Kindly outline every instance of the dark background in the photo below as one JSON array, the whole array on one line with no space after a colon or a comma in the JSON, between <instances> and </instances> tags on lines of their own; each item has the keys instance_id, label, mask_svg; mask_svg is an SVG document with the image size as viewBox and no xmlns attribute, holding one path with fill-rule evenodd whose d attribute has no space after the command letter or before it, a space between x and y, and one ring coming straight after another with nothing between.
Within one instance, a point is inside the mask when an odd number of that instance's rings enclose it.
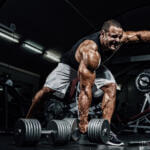
<instances>
[{"instance_id":1,"label":"dark background","mask_svg":"<svg viewBox=\"0 0 150 150\"><path fill-rule=\"evenodd\" d=\"M150 0L145 0L119 1L119 2L107 0L103 1L97 0L90 1L86 0L43 0L1 0L0 17L0 23L1 23L9 27L12 23L16 25L16 30L15 32L22 36L25 39L29 39L42 45L45 50L50 49L55 49L63 53L69 50L74 43L82 37L86 35L99 30L104 21L111 18L116 19L120 22L125 30L150 30ZM56 65L55 63L48 62L35 55L32 55L20 49L19 46L9 44L1 40L0 43L0 61L5 62L8 64L37 73L40 75L45 77ZM117 55L121 56L128 55L137 55L141 53L149 53L149 48L144 48L147 50L142 50L142 45L138 46L134 45L130 50L129 46L123 48L119 51Z\"/></svg>"}]
</instances>

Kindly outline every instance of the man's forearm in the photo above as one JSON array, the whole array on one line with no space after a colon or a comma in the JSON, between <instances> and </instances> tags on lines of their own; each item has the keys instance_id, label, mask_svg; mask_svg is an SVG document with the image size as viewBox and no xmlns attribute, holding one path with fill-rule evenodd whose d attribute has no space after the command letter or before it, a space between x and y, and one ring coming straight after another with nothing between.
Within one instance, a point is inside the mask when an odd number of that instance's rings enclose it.
<instances>
[{"instance_id":1,"label":"man's forearm","mask_svg":"<svg viewBox=\"0 0 150 150\"><path fill-rule=\"evenodd\" d=\"M150 31L142 30L144 31L127 31L123 33L123 36L121 41L123 42L121 43L131 43L146 42L150 42Z\"/></svg>"},{"instance_id":2,"label":"man's forearm","mask_svg":"<svg viewBox=\"0 0 150 150\"><path fill-rule=\"evenodd\" d=\"M79 116L80 120L79 127L81 132L84 133L87 131L88 123L88 116L89 108L91 104L92 98L92 91L90 89L87 91L84 89L83 89L80 91L78 103Z\"/></svg>"}]
</instances>

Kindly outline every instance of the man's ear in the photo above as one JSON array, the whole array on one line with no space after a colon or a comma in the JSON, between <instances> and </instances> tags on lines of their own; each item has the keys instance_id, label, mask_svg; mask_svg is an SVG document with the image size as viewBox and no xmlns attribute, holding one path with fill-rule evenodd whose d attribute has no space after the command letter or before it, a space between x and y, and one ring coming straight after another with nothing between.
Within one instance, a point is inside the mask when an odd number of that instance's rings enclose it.
<instances>
[{"instance_id":1,"label":"man's ear","mask_svg":"<svg viewBox=\"0 0 150 150\"><path fill-rule=\"evenodd\" d=\"M102 30L101 29L100 34L103 38L105 34L105 32L106 31Z\"/></svg>"}]
</instances>

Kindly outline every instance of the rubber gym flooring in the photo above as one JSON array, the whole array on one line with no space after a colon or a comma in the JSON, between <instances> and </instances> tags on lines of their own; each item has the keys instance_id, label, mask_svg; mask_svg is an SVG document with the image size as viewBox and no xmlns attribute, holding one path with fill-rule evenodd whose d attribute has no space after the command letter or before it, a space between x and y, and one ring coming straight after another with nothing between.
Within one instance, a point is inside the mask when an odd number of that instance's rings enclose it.
<instances>
[{"instance_id":1,"label":"rubber gym flooring","mask_svg":"<svg viewBox=\"0 0 150 150\"><path fill-rule=\"evenodd\" d=\"M85 142L85 143L83 142L79 144L75 143L71 143L63 146L56 146L50 145L43 139L41 139L41 140L36 146L32 147L31 146L27 147L18 147L14 144L13 137L12 135L0 134L0 150L150 150L150 142L145 143L145 144L142 142L141 141L150 141L150 133L148 134L139 134L128 133L120 135L119 134L119 138L123 140L125 142L125 146L121 146L119 147L115 146L111 146L100 144L96 144ZM131 144L131 141L139 141L142 143L135 144ZM130 141L130 144L127 143L129 143Z\"/></svg>"}]
</instances>

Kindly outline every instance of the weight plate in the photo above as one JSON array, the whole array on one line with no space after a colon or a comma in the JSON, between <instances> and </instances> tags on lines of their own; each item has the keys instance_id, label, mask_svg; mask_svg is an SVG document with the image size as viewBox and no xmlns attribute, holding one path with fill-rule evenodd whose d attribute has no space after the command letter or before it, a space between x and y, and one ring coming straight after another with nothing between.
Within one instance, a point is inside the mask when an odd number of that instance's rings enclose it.
<instances>
[{"instance_id":1,"label":"weight plate","mask_svg":"<svg viewBox=\"0 0 150 150\"><path fill-rule=\"evenodd\" d=\"M69 135L68 128L70 128L67 122L63 120L59 121L61 120L52 120L48 123L47 128L47 130L52 130L56 132L54 133L53 133L50 135L48 135L48 140L50 144L61 145L62 145L68 142L69 138Z\"/></svg>"},{"instance_id":2,"label":"weight plate","mask_svg":"<svg viewBox=\"0 0 150 150\"><path fill-rule=\"evenodd\" d=\"M36 139L38 142L41 137L41 134L42 130L41 125L39 121L34 119L35 124L36 128L36 132L35 130L36 134Z\"/></svg>"},{"instance_id":3,"label":"weight plate","mask_svg":"<svg viewBox=\"0 0 150 150\"><path fill-rule=\"evenodd\" d=\"M24 119L18 119L15 125L14 136L14 140L16 145L19 146L23 146L25 144L26 140L26 129L27 127L24 121L22 120Z\"/></svg>"},{"instance_id":4,"label":"weight plate","mask_svg":"<svg viewBox=\"0 0 150 150\"><path fill-rule=\"evenodd\" d=\"M70 127L71 128L67 128L69 129L68 134L69 132L70 138L74 141L78 141L79 140L81 135L78 127L78 120L75 118L64 118L63 120L67 121L69 123Z\"/></svg>"},{"instance_id":5,"label":"weight plate","mask_svg":"<svg viewBox=\"0 0 150 150\"><path fill-rule=\"evenodd\" d=\"M34 133L36 129L35 128L32 122L32 119L29 119L30 127L31 132L30 130L31 134L31 138L30 141L33 141L34 142L36 138Z\"/></svg>"},{"instance_id":6,"label":"weight plate","mask_svg":"<svg viewBox=\"0 0 150 150\"><path fill-rule=\"evenodd\" d=\"M103 119L93 119L89 122L88 129L88 136L89 140L93 142L97 142L100 143L98 142L106 143L109 139L110 127L108 121Z\"/></svg>"},{"instance_id":7,"label":"weight plate","mask_svg":"<svg viewBox=\"0 0 150 150\"><path fill-rule=\"evenodd\" d=\"M101 134L100 138L103 143L107 143L107 142L109 139L110 130L110 126L108 120L100 119L101 125Z\"/></svg>"}]
</instances>

